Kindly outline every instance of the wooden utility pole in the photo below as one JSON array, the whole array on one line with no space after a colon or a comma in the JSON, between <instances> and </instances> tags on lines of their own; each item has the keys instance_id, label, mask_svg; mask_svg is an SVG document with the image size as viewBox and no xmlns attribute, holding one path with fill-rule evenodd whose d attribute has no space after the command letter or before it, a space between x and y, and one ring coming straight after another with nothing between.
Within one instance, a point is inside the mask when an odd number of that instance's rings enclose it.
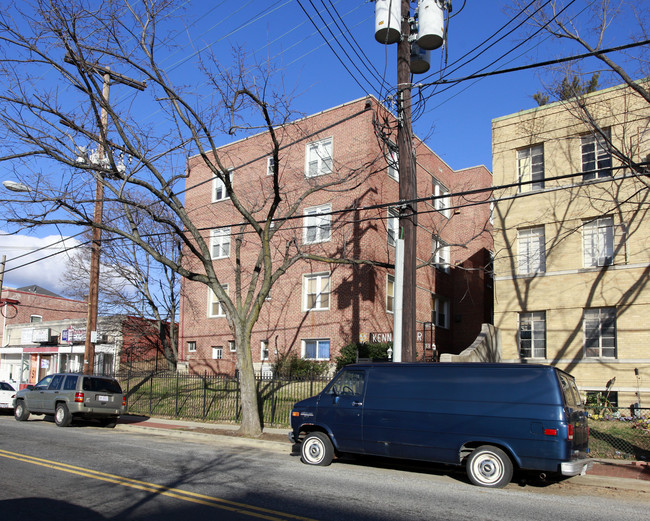
<instances>
[{"instance_id":1,"label":"wooden utility pole","mask_svg":"<svg viewBox=\"0 0 650 521\"><path fill-rule=\"evenodd\" d=\"M410 19L410 0L402 0L401 39L398 44L397 61L397 79L398 85L397 94L398 112L399 198L402 203L399 220L400 234L404 241L404 266L402 307L402 362L416 361L416 250L417 208L415 202L417 192L415 154L411 118L411 91L410 46L409 38L411 33Z\"/></svg>"}]
</instances>

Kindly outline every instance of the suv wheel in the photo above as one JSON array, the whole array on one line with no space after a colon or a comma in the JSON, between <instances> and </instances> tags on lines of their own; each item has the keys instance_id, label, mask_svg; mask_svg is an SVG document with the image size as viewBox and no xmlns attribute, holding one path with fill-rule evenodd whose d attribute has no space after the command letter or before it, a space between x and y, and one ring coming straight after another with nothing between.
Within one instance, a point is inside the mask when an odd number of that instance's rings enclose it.
<instances>
[{"instance_id":1,"label":"suv wheel","mask_svg":"<svg viewBox=\"0 0 650 521\"><path fill-rule=\"evenodd\" d=\"M30 417L30 413L26 407L23 400L17 400L15 407L14 414L16 421L25 421Z\"/></svg>"},{"instance_id":2,"label":"suv wheel","mask_svg":"<svg viewBox=\"0 0 650 521\"><path fill-rule=\"evenodd\" d=\"M56 407L55 415L54 417L56 425L60 427L66 427L70 425L72 420L72 416L69 411L65 403L59 403Z\"/></svg>"}]
</instances>

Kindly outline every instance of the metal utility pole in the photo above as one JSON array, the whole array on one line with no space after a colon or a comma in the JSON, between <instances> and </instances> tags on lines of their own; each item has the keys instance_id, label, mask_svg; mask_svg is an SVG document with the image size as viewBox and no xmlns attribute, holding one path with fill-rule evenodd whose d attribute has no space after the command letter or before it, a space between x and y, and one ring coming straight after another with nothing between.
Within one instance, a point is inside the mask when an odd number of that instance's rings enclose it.
<instances>
[{"instance_id":1,"label":"metal utility pole","mask_svg":"<svg viewBox=\"0 0 650 521\"><path fill-rule=\"evenodd\" d=\"M92 228L91 259L89 279L88 309L83 368L83 374L94 374L95 344L97 340L98 304L102 230L98 225L103 218L104 181L102 172L98 171L96 177L96 191L93 220L95 224ZM91 70L102 75L103 79L100 119L100 135L98 141L97 156L101 165L105 151L103 143L107 141L108 125L108 112L106 108L108 106L111 80L141 90L146 88L145 84L111 71L110 68L88 63L68 54L64 60L68 63Z\"/></svg>"},{"instance_id":2,"label":"metal utility pole","mask_svg":"<svg viewBox=\"0 0 650 521\"><path fill-rule=\"evenodd\" d=\"M411 34L410 17L410 0L402 0L401 39L398 43L397 61L398 103L398 122L399 197L402 202L399 221L400 235L404 242L403 290L402 301L402 362L416 361L416 250L417 208L414 201L417 195L416 170L411 117L411 98L410 43L409 38Z\"/></svg>"}]
</instances>

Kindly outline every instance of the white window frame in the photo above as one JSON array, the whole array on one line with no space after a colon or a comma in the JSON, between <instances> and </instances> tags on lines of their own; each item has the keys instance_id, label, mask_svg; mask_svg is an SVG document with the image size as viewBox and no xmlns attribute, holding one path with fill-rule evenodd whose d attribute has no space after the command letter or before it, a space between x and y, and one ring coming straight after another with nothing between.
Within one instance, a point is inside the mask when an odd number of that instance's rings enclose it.
<instances>
[{"instance_id":1,"label":"white window frame","mask_svg":"<svg viewBox=\"0 0 650 521\"><path fill-rule=\"evenodd\" d=\"M387 169L387 173L390 178L394 180L399 182L399 156L397 148L393 143L389 143L387 147L388 151L386 160L388 164Z\"/></svg>"},{"instance_id":2,"label":"white window frame","mask_svg":"<svg viewBox=\"0 0 650 521\"><path fill-rule=\"evenodd\" d=\"M607 266L614 263L614 239L615 230L613 217L607 216L583 222L583 266L586 268Z\"/></svg>"},{"instance_id":3,"label":"white window frame","mask_svg":"<svg viewBox=\"0 0 650 521\"><path fill-rule=\"evenodd\" d=\"M333 170L333 138L329 137L306 144L305 159L305 175L307 178L330 174Z\"/></svg>"},{"instance_id":4,"label":"white window frame","mask_svg":"<svg viewBox=\"0 0 650 521\"><path fill-rule=\"evenodd\" d=\"M434 184L433 188L434 196L437 197L434 201L434 208L444 217L448 219L451 217L451 213L450 206L451 206L450 195L449 197L450 192L447 188L438 181L434 179L433 184Z\"/></svg>"},{"instance_id":5,"label":"white window frame","mask_svg":"<svg viewBox=\"0 0 650 521\"><path fill-rule=\"evenodd\" d=\"M269 341L265 339L266 340L261 340L260 345L260 360L264 361L269 360Z\"/></svg>"},{"instance_id":6,"label":"white window frame","mask_svg":"<svg viewBox=\"0 0 650 521\"><path fill-rule=\"evenodd\" d=\"M316 360L323 361L330 360L331 354L331 340L328 338L320 338L318 339L303 339L301 343L301 356L303 359ZM307 343L315 343L316 357L311 357L307 358ZM328 356L326 357L321 356L320 344L326 342L328 345Z\"/></svg>"},{"instance_id":7,"label":"white window frame","mask_svg":"<svg viewBox=\"0 0 650 521\"><path fill-rule=\"evenodd\" d=\"M187 351L188 353L192 353L196 352L197 348L197 344L196 341L188 341L187 344Z\"/></svg>"},{"instance_id":8,"label":"white window frame","mask_svg":"<svg viewBox=\"0 0 650 521\"><path fill-rule=\"evenodd\" d=\"M212 359L215 360L219 360L223 359L223 347L221 346L212 346Z\"/></svg>"},{"instance_id":9,"label":"white window frame","mask_svg":"<svg viewBox=\"0 0 650 521\"><path fill-rule=\"evenodd\" d=\"M234 340L228 340L228 342L229 352L232 353L236 352L236 344Z\"/></svg>"},{"instance_id":10,"label":"white window frame","mask_svg":"<svg viewBox=\"0 0 650 521\"><path fill-rule=\"evenodd\" d=\"M273 175L274 171L273 173L274 157L272 156L268 156L267 159L267 176L269 176Z\"/></svg>"},{"instance_id":11,"label":"white window frame","mask_svg":"<svg viewBox=\"0 0 650 521\"><path fill-rule=\"evenodd\" d=\"M388 208L387 215L388 213L387 222L387 242L389 246L394 247L396 246L399 233L399 210L392 208Z\"/></svg>"},{"instance_id":12,"label":"white window frame","mask_svg":"<svg viewBox=\"0 0 650 521\"><path fill-rule=\"evenodd\" d=\"M517 167L519 187L519 192L529 192L544 189L544 178L545 180L544 147L542 144L525 148L517 151Z\"/></svg>"},{"instance_id":13,"label":"white window frame","mask_svg":"<svg viewBox=\"0 0 650 521\"><path fill-rule=\"evenodd\" d=\"M224 182L215 174L212 180L212 201L213 203L230 199ZM229 169L228 173L231 184L232 184L233 175L234 169Z\"/></svg>"},{"instance_id":14,"label":"white window frame","mask_svg":"<svg viewBox=\"0 0 650 521\"><path fill-rule=\"evenodd\" d=\"M517 240L518 248L518 261L517 266L518 274L523 275L532 275L546 272L545 231L543 226L538 227L526 228L517 230L518 234Z\"/></svg>"},{"instance_id":15,"label":"white window frame","mask_svg":"<svg viewBox=\"0 0 650 521\"><path fill-rule=\"evenodd\" d=\"M386 286L386 311L392 314L394 313L395 299L395 276L387 273Z\"/></svg>"},{"instance_id":16,"label":"white window frame","mask_svg":"<svg viewBox=\"0 0 650 521\"><path fill-rule=\"evenodd\" d=\"M330 309L331 295L331 272L323 272L321 273L312 273L303 275L303 311L325 311ZM314 307L309 307L310 295L314 295ZM317 290L314 292L310 292L311 288L311 281L313 281Z\"/></svg>"},{"instance_id":17,"label":"white window frame","mask_svg":"<svg viewBox=\"0 0 650 521\"><path fill-rule=\"evenodd\" d=\"M589 308L584 310L583 317L583 331L584 353L585 358L600 358L617 359L617 316L615 307L605 307L603 308Z\"/></svg>"},{"instance_id":18,"label":"white window frame","mask_svg":"<svg viewBox=\"0 0 650 521\"><path fill-rule=\"evenodd\" d=\"M42 315L35 314L31 314L33 315L30 315L30 323L39 323L43 322L43 318Z\"/></svg>"},{"instance_id":19,"label":"white window frame","mask_svg":"<svg viewBox=\"0 0 650 521\"><path fill-rule=\"evenodd\" d=\"M303 244L313 244L327 242L331 239L331 214L332 208L330 203L322 205L308 208L304 210L303 225Z\"/></svg>"},{"instance_id":20,"label":"white window frame","mask_svg":"<svg viewBox=\"0 0 650 521\"><path fill-rule=\"evenodd\" d=\"M438 237L434 235L433 240L433 244L432 253L434 257L434 263L436 267L448 273L451 263L450 246L448 245Z\"/></svg>"},{"instance_id":21,"label":"white window frame","mask_svg":"<svg viewBox=\"0 0 650 521\"><path fill-rule=\"evenodd\" d=\"M518 338L518 347L520 358L525 359L545 359L547 343L546 338L546 311L537 311L535 312L525 312L519 313ZM523 342L529 342L530 346L524 351ZM523 337L529 336L528 339ZM527 329L523 328L527 325Z\"/></svg>"},{"instance_id":22,"label":"white window frame","mask_svg":"<svg viewBox=\"0 0 650 521\"><path fill-rule=\"evenodd\" d=\"M210 235L210 248L211 258L214 260L228 258L230 257L231 233L231 228L229 227L212 229Z\"/></svg>"},{"instance_id":23,"label":"white window frame","mask_svg":"<svg viewBox=\"0 0 650 521\"><path fill-rule=\"evenodd\" d=\"M222 301L218 300L217 296L212 289L208 287L208 318L219 318L226 317L225 310ZM222 287L225 292L228 293L228 284L223 284ZM218 310L216 314L213 313L214 305L217 305Z\"/></svg>"},{"instance_id":24,"label":"white window frame","mask_svg":"<svg viewBox=\"0 0 650 521\"><path fill-rule=\"evenodd\" d=\"M432 295L433 299L433 322L436 327L440 327L445 329L449 329L449 322L450 304L448 299L434 295Z\"/></svg>"},{"instance_id":25,"label":"white window frame","mask_svg":"<svg viewBox=\"0 0 650 521\"><path fill-rule=\"evenodd\" d=\"M609 146L608 140L611 140L611 132L609 128L602 129L602 131L606 138L597 133L585 135L581 136L581 152L582 172L588 172L583 175L583 180L587 181L593 179L609 177L613 176L612 165L612 155Z\"/></svg>"}]
</instances>

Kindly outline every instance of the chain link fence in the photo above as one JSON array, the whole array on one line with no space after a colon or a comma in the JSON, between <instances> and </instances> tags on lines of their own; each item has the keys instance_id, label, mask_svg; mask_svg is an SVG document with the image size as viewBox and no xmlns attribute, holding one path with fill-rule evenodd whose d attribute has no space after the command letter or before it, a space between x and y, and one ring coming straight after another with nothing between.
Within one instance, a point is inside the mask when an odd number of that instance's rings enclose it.
<instances>
[{"instance_id":1,"label":"chain link fence","mask_svg":"<svg viewBox=\"0 0 650 521\"><path fill-rule=\"evenodd\" d=\"M641 461L650 461L650 408L621 408L609 406L587 406L589 416L590 438L589 442L591 456L597 458L634 460Z\"/></svg>"}]
</instances>

